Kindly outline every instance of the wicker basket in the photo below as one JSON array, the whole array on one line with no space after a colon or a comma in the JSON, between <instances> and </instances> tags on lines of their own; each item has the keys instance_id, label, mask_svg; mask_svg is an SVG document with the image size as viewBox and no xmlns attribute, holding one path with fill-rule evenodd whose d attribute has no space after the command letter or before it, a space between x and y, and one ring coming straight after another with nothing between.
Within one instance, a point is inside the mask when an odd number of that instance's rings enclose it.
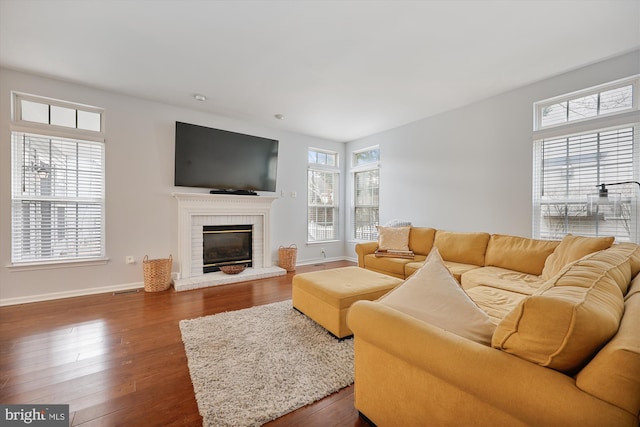
<instances>
[{"instance_id":1,"label":"wicker basket","mask_svg":"<svg viewBox=\"0 0 640 427\"><path fill-rule=\"evenodd\" d=\"M288 272L295 271L296 262L297 254L297 246L294 244L287 247L279 246L279 266L287 270Z\"/></svg>"},{"instance_id":2,"label":"wicker basket","mask_svg":"<svg viewBox=\"0 0 640 427\"><path fill-rule=\"evenodd\" d=\"M171 285L172 256L166 259L159 259L149 260L146 254L143 260L144 288L146 292L155 292L167 290Z\"/></svg>"},{"instance_id":3,"label":"wicker basket","mask_svg":"<svg viewBox=\"0 0 640 427\"><path fill-rule=\"evenodd\" d=\"M223 273L228 274L238 274L245 270L246 266L246 265L242 264L240 265L231 265L221 266L220 269Z\"/></svg>"}]
</instances>

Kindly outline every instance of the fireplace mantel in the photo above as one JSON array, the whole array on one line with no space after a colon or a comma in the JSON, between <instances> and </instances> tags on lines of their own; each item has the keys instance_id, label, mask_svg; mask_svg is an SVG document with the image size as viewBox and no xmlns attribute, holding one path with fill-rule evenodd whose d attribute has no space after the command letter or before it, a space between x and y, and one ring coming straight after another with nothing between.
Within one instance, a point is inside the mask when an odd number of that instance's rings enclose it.
<instances>
[{"instance_id":1,"label":"fireplace mantel","mask_svg":"<svg viewBox=\"0 0 640 427\"><path fill-rule=\"evenodd\" d=\"M286 270L273 266L271 254L270 217L271 205L278 197L242 195L194 193L171 193L178 202L178 231L179 247L178 255L179 275L175 283L175 290L184 290L286 274ZM202 225L228 225L240 223L254 225L253 252L252 267L237 275L227 275L221 272L203 274L202 269Z\"/></svg>"}]
</instances>

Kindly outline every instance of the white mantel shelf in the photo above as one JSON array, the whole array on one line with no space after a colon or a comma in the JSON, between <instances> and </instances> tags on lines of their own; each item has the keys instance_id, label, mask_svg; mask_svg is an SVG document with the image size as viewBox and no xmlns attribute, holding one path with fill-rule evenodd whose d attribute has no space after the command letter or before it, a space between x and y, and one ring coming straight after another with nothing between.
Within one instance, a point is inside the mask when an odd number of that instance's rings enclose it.
<instances>
[{"instance_id":1,"label":"white mantel shelf","mask_svg":"<svg viewBox=\"0 0 640 427\"><path fill-rule=\"evenodd\" d=\"M179 245L178 262L179 268L178 277L174 282L175 291L187 290L270 277L285 275L287 270L272 265L271 253L270 222L271 205L278 198L273 196L194 193L171 193L178 201L178 233ZM227 275L221 272L202 273L202 225L224 225L250 222L254 226L252 267L237 275Z\"/></svg>"}]
</instances>

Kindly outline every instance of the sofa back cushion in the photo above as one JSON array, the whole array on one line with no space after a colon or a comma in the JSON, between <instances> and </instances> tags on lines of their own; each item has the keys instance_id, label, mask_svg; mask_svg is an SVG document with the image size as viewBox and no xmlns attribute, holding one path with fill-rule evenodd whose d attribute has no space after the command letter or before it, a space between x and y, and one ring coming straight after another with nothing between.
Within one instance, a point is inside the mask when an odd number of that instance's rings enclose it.
<instances>
[{"instance_id":1,"label":"sofa back cushion","mask_svg":"<svg viewBox=\"0 0 640 427\"><path fill-rule=\"evenodd\" d=\"M546 260L560 244L560 241L540 240L508 235L493 234L488 243L485 260L485 265L498 267L529 274L538 275L542 273Z\"/></svg>"},{"instance_id":2,"label":"sofa back cushion","mask_svg":"<svg viewBox=\"0 0 640 427\"><path fill-rule=\"evenodd\" d=\"M481 232L468 233L462 232L455 232L440 230L436 230L434 241L434 246L438 248L440 254L443 260L466 264L471 264L480 266L484 265L485 254L490 234Z\"/></svg>"},{"instance_id":3,"label":"sofa back cushion","mask_svg":"<svg viewBox=\"0 0 640 427\"><path fill-rule=\"evenodd\" d=\"M549 279L559 272L564 266L589 254L598 251L609 248L613 243L615 239L614 237L594 237L576 236L569 234L564 237L561 242L554 251L546 260L541 274L544 279Z\"/></svg>"},{"instance_id":4,"label":"sofa back cushion","mask_svg":"<svg viewBox=\"0 0 640 427\"><path fill-rule=\"evenodd\" d=\"M549 281L535 294L527 298L503 319L497 327L492 340L492 346L532 362L570 374L580 369L596 351L600 349L617 331L624 309L620 281L630 282L630 251L616 251L609 249L587 256L566 267Z\"/></svg>"},{"instance_id":5,"label":"sofa back cushion","mask_svg":"<svg viewBox=\"0 0 640 427\"><path fill-rule=\"evenodd\" d=\"M412 227L409 234L409 248L416 254L425 255L429 254L433 246L434 239L436 232L435 228L421 227Z\"/></svg>"}]
</instances>

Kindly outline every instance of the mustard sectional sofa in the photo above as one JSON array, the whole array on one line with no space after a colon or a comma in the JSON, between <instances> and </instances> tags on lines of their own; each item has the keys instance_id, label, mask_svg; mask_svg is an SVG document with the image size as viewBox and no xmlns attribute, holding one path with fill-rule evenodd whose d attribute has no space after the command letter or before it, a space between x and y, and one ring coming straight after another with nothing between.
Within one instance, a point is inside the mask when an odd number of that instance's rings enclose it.
<instances>
[{"instance_id":1,"label":"mustard sectional sofa","mask_svg":"<svg viewBox=\"0 0 640 427\"><path fill-rule=\"evenodd\" d=\"M411 226L407 245L415 254L414 258L375 257L378 241L356 245L359 266L406 279L404 283L377 301L357 301L350 309L347 322L355 338L355 407L378 426L432 425L437 426L638 426L640 409L640 246L632 243L611 244L613 239L567 236L561 241L544 241L514 236L479 233L458 233Z\"/></svg>"}]
</instances>

